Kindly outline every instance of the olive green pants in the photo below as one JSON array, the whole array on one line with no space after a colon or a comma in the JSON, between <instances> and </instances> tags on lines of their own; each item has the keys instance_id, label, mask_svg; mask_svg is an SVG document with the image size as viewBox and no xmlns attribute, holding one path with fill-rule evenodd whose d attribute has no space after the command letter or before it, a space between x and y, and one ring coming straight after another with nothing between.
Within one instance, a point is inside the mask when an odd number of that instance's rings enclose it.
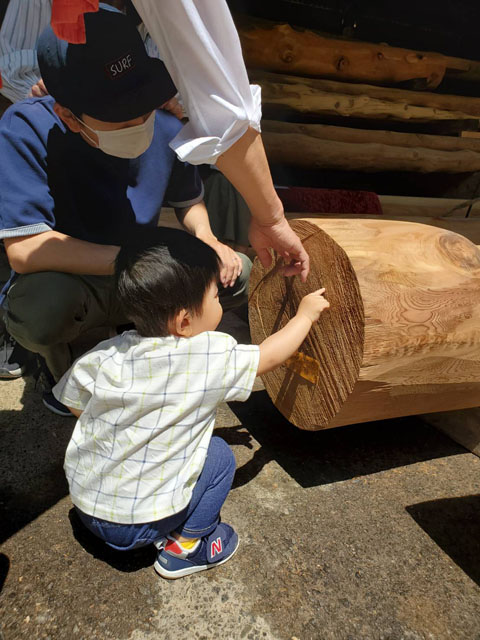
<instances>
[{"instance_id":1,"label":"olive green pants","mask_svg":"<svg viewBox=\"0 0 480 640\"><path fill-rule=\"evenodd\" d=\"M56 381L66 372L73 362L72 343L91 330L103 327L113 328L129 322L116 299L113 276L83 276L54 272L40 272L31 274L19 275L9 289L4 306L4 320L8 331L12 337L24 347L42 356ZM252 265L248 257L238 254L243 264L243 271L233 287L224 289L220 287L220 300L224 310L231 310L247 301L249 276ZM87 349L94 346L96 342L86 347Z\"/></svg>"}]
</instances>

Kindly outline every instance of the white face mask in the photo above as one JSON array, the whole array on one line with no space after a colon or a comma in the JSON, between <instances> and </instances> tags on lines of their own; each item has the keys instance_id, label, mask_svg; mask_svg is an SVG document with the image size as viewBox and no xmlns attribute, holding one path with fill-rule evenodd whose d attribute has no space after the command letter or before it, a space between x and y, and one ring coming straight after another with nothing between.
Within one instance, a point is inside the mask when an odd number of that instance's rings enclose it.
<instances>
[{"instance_id":1,"label":"white face mask","mask_svg":"<svg viewBox=\"0 0 480 640\"><path fill-rule=\"evenodd\" d=\"M143 124L121 129L108 131L97 130L87 125L84 121L77 118L77 120L96 135L98 139L98 144L84 131L84 135L98 148L108 155L129 159L136 158L146 151L150 145L152 141L154 133L155 117L155 110L152 113Z\"/></svg>"}]
</instances>

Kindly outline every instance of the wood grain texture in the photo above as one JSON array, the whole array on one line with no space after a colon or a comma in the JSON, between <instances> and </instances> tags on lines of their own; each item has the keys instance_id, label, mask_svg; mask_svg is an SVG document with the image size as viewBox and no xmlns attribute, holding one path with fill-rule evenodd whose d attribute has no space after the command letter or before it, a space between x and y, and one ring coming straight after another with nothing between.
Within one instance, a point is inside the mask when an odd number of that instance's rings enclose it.
<instances>
[{"instance_id":1,"label":"wood grain texture","mask_svg":"<svg viewBox=\"0 0 480 640\"><path fill-rule=\"evenodd\" d=\"M307 285L302 284L298 278L292 279L283 277L279 269L282 262L275 257L271 269L263 270L256 259L250 281L249 317L252 338L257 344L286 324L295 313L300 300L307 292L325 286L332 308L320 317L316 332L311 332L299 351L306 356L322 363L316 383L294 372L293 367L284 366L265 375L264 380L273 401L286 417L299 426L305 424L310 424L326 426L337 413L350 394L358 377L362 356L364 337L363 307L356 277L349 260L344 251L323 231L307 222L297 221L294 227L310 253L313 269ZM335 376L330 375L330 370L335 371Z\"/></svg>"},{"instance_id":2,"label":"wood grain texture","mask_svg":"<svg viewBox=\"0 0 480 640\"><path fill-rule=\"evenodd\" d=\"M384 45L330 38L326 38L308 30L294 29L288 25L237 16L236 22L247 67L256 68L290 74L342 79L379 84L393 84L415 79L424 79L428 88L435 88L440 84L447 68L459 72L471 72L471 61L444 56L438 53L422 52Z\"/></svg>"},{"instance_id":3,"label":"wood grain texture","mask_svg":"<svg viewBox=\"0 0 480 640\"><path fill-rule=\"evenodd\" d=\"M321 316L330 322L327 334L322 322L316 325L309 336L310 344L319 345L338 330L344 337L342 345L349 344L349 353L364 353L353 389L342 403L340 394L333 403L328 394L337 387L337 374L341 381L355 377L355 368L346 361L336 368L331 361L323 361L318 347L306 354L319 359L320 374L327 382L320 391L310 384L308 396L300 395L296 389L306 385L295 372L282 368L273 377L270 373L263 377L266 389L279 410L297 427L312 430L392 417L478 406L480 402L480 250L464 237L452 232L417 223L376 219L309 218L290 222L293 228L309 238L308 248L313 264L309 290L321 285L327 286L326 296L335 300L329 313ZM252 338L258 343L265 336L258 330L282 326L293 315L298 298L287 291L284 278L274 269L268 278L257 261L251 277L262 286L254 289L250 305ZM364 315L363 342L358 344L363 332L357 324L351 334L344 315L337 315L345 294L338 297L334 287L325 284L334 269L330 260L322 257L323 245L317 246L316 226L346 253L352 269L342 271L342 293L358 282ZM324 406L338 408L329 421ZM270 297L269 289L277 291L274 298ZM360 309L360 301L356 299L354 309ZM261 305L255 302L260 294L263 301Z\"/></svg>"},{"instance_id":4,"label":"wood grain texture","mask_svg":"<svg viewBox=\"0 0 480 640\"><path fill-rule=\"evenodd\" d=\"M460 111L447 110L436 107L419 106L381 99L364 94L353 95L342 91L342 86L333 92L313 88L304 83L302 78L298 78L297 84L268 81L259 81L262 88L262 111L267 115L271 112L288 114L297 114L320 117L333 116L400 121L427 122L434 120L456 120L461 121L479 118Z\"/></svg>"},{"instance_id":5,"label":"wood grain texture","mask_svg":"<svg viewBox=\"0 0 480 640\"><path fill-rule=\"evenodd\" d=\"M272 133L305 135L316 139L359 144L371 143L410 148L421 148L445 151L473 151L480 154L480 140L448 136L413 133L405 133L383 130L368 130L349 127L318 124L309 124L289 122L283 122L275 120L262 119L262 131Z\"/></svg>"},{"instance_id":6,"label":"wood grain texture","mask_svg":"<svg viewBox=\"0 0 480 640\"><path fill-rule=\"evenodd\" d=\"M469 240L476 245L480 245L480 217L476 218L446 217L446 218L430 216L395 216L384 213L380 216L382 220L401 221L407 221L418 224L429 225L459 234ZM364 214L352 214L344 213L336 214L333 212L330 214L309 214L309 220L328 220L340 215L344 221L350 219L355 220L371 217ZM305 213L289 212L285 214L288 220L296 220L305 218Z\"/></svg>"},{"instance_id":7,"label":"wood grain texture","mask_svg":"<svg viewBox=\"0 0 480 640\"><path fill-rule=\"evenodd\" d=\"M408 171L426 173L436 172L453 173L472 172L480 170L480 153L471 150L445 151L420 147L410 147L396 146L375 142L355 143L321 139L307 134L294 132L288 133L281 133L270 131L264 131L262 137L268 159L270 163L315 169L349 170L367 172L390 171Z\"/></svg>"},{"instance_id":8,"label":"wood grain texture","mask_svg":"<svg viewBox=\"0 0 480 640\"><path fill-rule=\"evenodd\" d=\"M254 69L249 69L249 75L250 81L266 87L270 84L293 85L300 84L312 93L319 91L332 93L345 94L351 96L364 96L384 101L397 103L401 105L410 105L435 109L460 112L473 116L480 117L480 98L475 97L436 93L429 91L413 91L390 87L386 87L356 83L341 82L334 80L293 76Z\"/></svg>"}]
</instances>

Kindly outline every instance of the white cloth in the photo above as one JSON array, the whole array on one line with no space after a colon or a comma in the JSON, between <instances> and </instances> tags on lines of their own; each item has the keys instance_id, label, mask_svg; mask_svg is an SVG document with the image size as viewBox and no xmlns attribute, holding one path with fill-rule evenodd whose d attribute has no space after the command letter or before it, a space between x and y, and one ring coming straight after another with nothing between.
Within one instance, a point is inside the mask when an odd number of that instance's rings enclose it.
<instances>
[{"instance_id":1,"label":"white cloth","mask_svg":"<svg viewBox=\"0 0 480 640\"><path fill-rule=\"evenodd\" d=\"M170 144L181 160L196 164L214 164L219 156L235 143L251 126L260 132L261 108L261 87L249 84L237 31L225 0L132 0L148 31L158 47L160 54L181 96L189 121Z\"/></svg>"},{"instance_id":2,"label":"white cloth","mask_svg":"<svg viewBox=\"0 0 480 640\"><path fill-rule=\"evenodd\" d=\"M5 15L0 31L0 70L3 86L0 92L13 103L23 99L29 94L31 88L38 80L40 76L36 53L36 43L40 34L50 21L52 0L10 0Z\"/></svg>"},{"instance_id":3,"label":"white cloth","mask_svg":"<svg viewBox=\"0 0 480 640\"><path fill-rule=\"evenodd\" d=\"M244 401L249 397L258 368L259 347L255 345L238 345L231 336L218 332L205 332L191 338L144 338L132 330L101 343L78 360L53 389L55 397L66 405L83 411L77 422L66 452L65 470L73 503L87 514L113 522L129 524L155 521L176 514L189 504L195 483L202 470L214 425L217 405L225 401Z\"/></svg>"}]
</instances>

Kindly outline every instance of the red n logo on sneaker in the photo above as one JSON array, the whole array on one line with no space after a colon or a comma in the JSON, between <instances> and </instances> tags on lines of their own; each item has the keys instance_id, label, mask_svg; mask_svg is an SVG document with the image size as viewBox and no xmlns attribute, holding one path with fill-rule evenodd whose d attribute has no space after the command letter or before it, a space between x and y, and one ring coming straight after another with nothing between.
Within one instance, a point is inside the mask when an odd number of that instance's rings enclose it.
<instances>
[{"instance_id":1,"label":"red n logo on sneaker","mask_svg":"<svg viewBox=\"0 0 480 640\"><path fill-rule=\"evenodd\" d=\"M218 554L222 552L222 542L220 537L219 536L216 540L212 541L211 546L211 554L210 554L212 558L217 554Z\"/></svg>"}]
</instances>

